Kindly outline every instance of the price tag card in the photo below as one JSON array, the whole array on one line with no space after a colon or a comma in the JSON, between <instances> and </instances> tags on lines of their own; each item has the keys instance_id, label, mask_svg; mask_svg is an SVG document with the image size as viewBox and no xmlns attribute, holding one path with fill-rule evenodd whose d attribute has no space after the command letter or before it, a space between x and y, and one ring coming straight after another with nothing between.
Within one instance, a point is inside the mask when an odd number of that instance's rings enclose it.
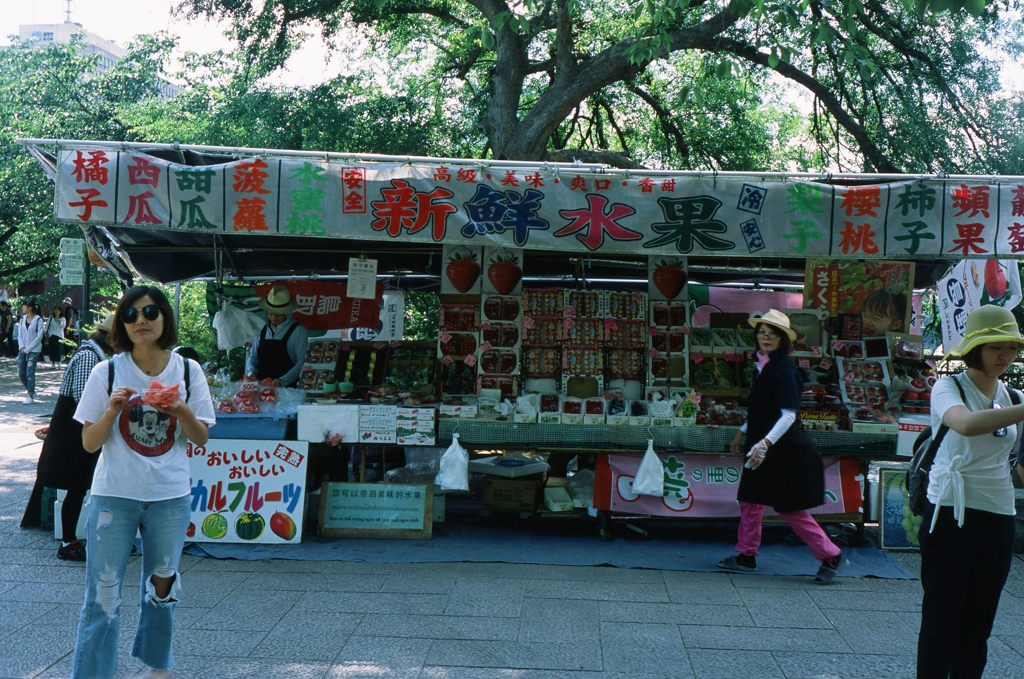
<instances>
[{"instance_id":1,"label":"price tag card","mask_svg":"<svg viewBox=\"0 0 1024 679\"><path fill-rule=\"evenodd\" d=\"M652 358L658 355L659 352L655 349L651 348L647 350L647 355Z\"/></svg>"},{"instance_id":2,"label":"price tag card","mask_svg":"<svg viewBox=\"0 0 1024 679\"><path fill-rule=\"evenodd\" d=\"M698 364L702 363L704 359L702 355L698 354L696 354L692 356L692 360L694 364Z\"/></svg>"},{"instance_id":3,"label":"price tag card","mask_svg":"<svg viewBox=\"0 0 1024 679\"><path fill-rule=\"evenodd\" d=\"M449 343L452 338L451 334L446 331L440 334L439 338L442 343Z\"/></svg>"},{"instance_id":4,"label":"price tag card","mask_svg":"<svg viewBox=\"0 0 1024 679\"><path fill-rule=\"evenodd\" d=\"M604 326L606 330L613 330L618 328L617 320L613 319L605 319Z\"/></svg>"},{"instance_id":5,"label":"price tag card","mask_svg":"<svg viewBox=\"0 0 1024 679\"><path fill-rule=\"evenodd\" d=\"M690 397L692 402L699 405L701 402L701 393L697 391L692 391Z\"/></svg>"},{"instance_id":6,"label":"price tag card","mask_svg":"<svg viewBox=\"0 0 1024 679\"><path fill-rule=\"evenodd\" d=\"M632 292L632 299L635 304L642 305L645 301L645 293L639 292Z\"/></svg>"},{"instance_id":7,"label":"price tag card","mask_svg":"<svg viewBox=\"0 0 1024 679\"><path fill-rule=\"evenodd\" d=\"M654 327L653 325L649 327L649 335L651 336L655 336L659 334L659 330L655 325Z\"/></svg>"},{"instance_id":8,"label":"price tag card","mask_svg":"<svg viewBox=\"0 0 1024 679\"><path fill-rule=\"evenodd\" d=\"M479 327L481 331L488 330L491 328L491 324L488 322L482 322Z\"/></svg>"},{"instance_id":9,"label":"price tag card","mask_svg":"<svg viewBox=\"0 0 1024 679\"><path fill-rule=\"evenodd\" d=\"M401 346L402 342L399 340L394 340L390 342L389 346L392 348L396 348Z\"/></svg>"},{"instance_id":10,"label":"price tag card","mask_svg":"<svg viewBox=\"0 0 1024 679\"><path fill-rule=\"evenodd\" d=\"M563 307L563 315L568 316L575 316L577 312L575 307L571 305L567 305Z\"/></svg>"},{"instance_id":11,"label":"price tag card","mask_svg":"<svg viewBox=\"0 0 1024 679\"><path fill-rule=\"evenodd\" d=\"M480 352L484 352L488 351L492 349L492 344L489 342L485 342L480 345Z\"/></svg>"},{"instance_id":12,"label":"price tag card","mask_svg":"<svg viewBox=\"0 0 1024 679\"><path fill-rule=\"evenodd\" d=\"M691 328L687 327L682 327L677 329L677 331L685 336L690 334L691 330Z\"/></svg>"},{"instance_id":13,"label":"price tag card","mask_svg":"<svg viewBox=\"0 0 1024 679\"><path fill-rule=\"evenodd\" d=\"M376 299L376 282L378 261L374 259L356 258L349 258L348 281L345 295L349 298Z\"/></svg>"},{"instance_id":14,"label":"price tag card","mask_svg":"<svg viewBox=\"0 0 1024 679\"><path fill-rule=\"evenodd\" d=\"M525 316L522 321L522 325L524 329L532 329L535 324L534 318L531 316Z\"/></svg>"},{"instance_id":15,"label":"price tag card","mask_svg":"<svg viewBox=\"0 0 1024 679\"><path fill-rule=\"evenodd\" d=\"M441 360L442 363L446 365L450 365L454 363L454 359L450 356L444 356Z\"/></svg>"},{"instance_id":16,"label":"price tag card","mask_svg":"<svg viewBox=\"0 0 1024 679\"><path fill-rule=\"evenodd\" d=\"M844 374L842 379L847 382L852 382L856 379L855 378L853 374L854 373L848 372Z\"/></svg>"},{"instance_id":17,"label":"price tag card","mask_svg":"<svg viewBox=\"0 0 1024 679\"><path fill-rule=\"evenodd\" d=\"M819 368L823 370L829 370L832 366L832 360L825 358L827 359L822 359L819 363Z\"/></svg>"},{"instance_id":18,"label":"price tag card","mask_svg":"<svg viewBox=\"0 0 1024 679\"><path fill-rule=\"evenodd\" d=\"M839 340L833 340L832 343L832 348L837 351L845 347L845 343Z\"/></svg>"},{"instance_id":19,"label":"price tag card","mask_svg":"<svg viewBox=\"0 0 1024 679\"><path fill-rule=\"evenodd\" d=\"M475 366L477 362L477 357L473 354L467 354L463 360L465 364L471 367Z\"/></svg>"},{"instance_id":20,"label":"price tag card","mask_svg":"<svg viewBox=\"0 0 1024 679\"><path fill-rule=\"evenodd\" d=\"M812 352L815 357L821 357L822 355L822 350L820 346L814 346L810 348Z\"/></svg>"},{"instance_id":21,"label":"price tag card","mask_svg":"<svg viewBox=\"0 0 1024 679\"><path fill-rule=\"evenodd\" d=\"M346 344L342 344L344 345L341 345L341 351L348 352L352 349L351 348L350 345ZM450 335L449 338L450 340Z\"/></svg>"},{"instance_id":22,"label":"price tag card","mask_svg":"<svg viewBox=\"0 0 1024 679\"><path fill-rule=\"evenodd\" d=\"M563 321L562 326L564 330L568 330L575 327L575 322L573 318L564 318Z\"/></svg>"},{"instance_id":23,"label":"price tag card","mask_svg":"<svg viewBox=\"0 0 1024 679\"><path fill-rule=\"evenodd\" d=\"M382 342L377 341L379 342L375 342L371 345L374 349L379 350L383 348L384 348L385 344Z\"/></svg>"},{"instance_id":24,"label":"price tag card","mask_svg":"<svg viewBox=\"0 0 1024 679\"><path fill-rule=\"evenodd\" d=\"M809 359L805 358L801 358L800 360L799 358L799 367L805 369L809 369L810 367L810 363Z\"/></svg>"}]
</instances>

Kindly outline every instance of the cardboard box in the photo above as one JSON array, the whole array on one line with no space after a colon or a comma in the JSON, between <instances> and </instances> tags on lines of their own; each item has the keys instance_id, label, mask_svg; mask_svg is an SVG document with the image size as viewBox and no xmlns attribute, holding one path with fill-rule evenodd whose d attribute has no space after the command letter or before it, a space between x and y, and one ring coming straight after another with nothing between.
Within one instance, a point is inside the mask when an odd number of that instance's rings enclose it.
<instances>
[{"instance_id":1,"label":"cardboard box","mask_svg":"<svg viewBox=\"0 0 1024 679\"><path fill-rule=\"evenodd\" d=\"M608 425L628 425L630 419L628 415L607 415L604 422Z\"/></svg>"},{"instance_id":2,"label":"cardboard box","mask_svg":"<svg viewBox=\"0 0 1024 679\"><path fill-rule=\"evenodd\" d=\"M539 413L539 423L544 424L561 424L561 415L558 413Z\"/></svg>"},{"instance_id":3,"label":"cardboard box","mask_svg":"<svg viewBox=\"0 0 1024 679\"><path fill-rule=\"evenodd\" d=\"M392 431L396 429L398 425L397 420L386 418L359 418L359 431Z\"/></svg>"},{"instance_id":4,"label":"cardboard box","mask_svg":"<svg viewBox=\"0 0 1024 679\"><path fill-rule=\"evenodd\" d=\"M490 476L486 476L483 483L482 494L482 503L484 507L495 509L502 509L532 512L536 510L543 486L543 480L541 476L513 479Z\"/></svg>"},{"instance_id":5,"label":"cardboard box","mask_svg":"<svg viewBox=\"0 0 1024 679\"><path fill-rule=\"evenodd\" d=\"M360 405L360 417L387 417L396 418L397 414L397 406L387 405Z\"/></svg>"},{"instance_id":6,"label":"cardboard box","mask_svg":"<svg viewBox=\"0 0 1024 679\"><path fill-rule=\"evenodd\" d=\"M436 423L432 420L420 420L416 421L408 420L397 420L396 429L400 431L406 431L418 433L433 433L436 429Z\"/></svg>"},{"instance_id":7,"label":"cardboard box","mask_svg":"<svg viewBox=\"0 0 1024 679\"><path fill-rule=\"evenodd\" d=\"M399 420L411 420L416 421L429 420L433 420L437 413L436 408L430 407L398 407L396 417Z\"/></svg>"},{"instance_id":8,"label":"cardboard box","mask_svg":"<svg viewBox=\"0 0 1024 679\"><path fill-rule=\"evenodd\" d=\"M899 431L897 439L897 446L896 455L904 457L912 457L914 452L913 447L916 440L923 430L931 425L931 419L930 415L908 415L899 419Z\"/></svg>"},{"instance_id":9,"label":"cardboard box","mask_svg":"<svg viewBox=\"0 0 1024 679\"><path fill-rule=\"evenodd\" d=\"M799 421L804 425L805 429L820 430L838 430L839 413L834 411L800 411L798 414Z\"/></svg>"},{"instance_id":10,"label":"cardboard box","mask_svg":"<svg viewBox=\"0 0 1024 679\"><path fill-rule=\"evenodd\" d=\"M652 417L650 422L651 426L673 426L673 418L669 417L658 417L656 418Z\"/></svg>"},{"instance_id":11,"label":"cardboard box","mask_svg":"<svg viewBox=\"0 0 1024 679\"><path fill-rule=\"evenodd\" d=\"M580 414L564 414L564 412L561 416L561 424L566 425L582 425L584 421L584 415Z\"/></svg>"},{"instance_id":12,"label":"cardboard box","mask_svg":"<svg viewBox=\"0 0 1024 679\"><path fill-rule=\"evenodd\" d=\"M584 419L583 424L588 425L604 425L606 416L602 414L603 415L584 415Z\"/></svg>"},{"instance_id":13,"label":"cardboard box","mask_svg":"<svg viewBox=\"0 0 1024 679\"><path fill-rule=\"evenodd\" d=\"M468 465L469 473L480 473L491 476L498 476L508 478L530 477L547 472L551 468L544 460L518 460L514 463L516 466L507 465L508 460L500 455L495 455L471 460Z\"/></svg>"},{"instance_id":14,"label":"cardboard box","mask_svg":"<svg viewBox=\"0 0 1024 679\"><path fill-rule=\"evenodd\" d=\"M373 443L396 443L397 437L396 431L392 430L390 431L361 431L359 435L358 443L364 444Z\"/></svg>"},{"instance_id":15,"label":"cardboard box","mask_svg":"<svg viewBox=\"0 0 1024 679\"><path fill-rule=\"evenodd\" d=\"M671 426L675 427L692 426L696 425L696 416L687 418L679 417L673 417Z\"/></svg>"},{"instance_id":16,"label":"cardboard box","mask_svg":"<svg viewBox=\"0 0 1024 679\"><path fill-rule=\"evenodd\" d=\"M404 430L399 430L396 437L398 445L421 446L432 446L436 444L436 436L432 433L414 432L404 435L400 432Z\"/></svg>"},{"instance_id":17,"label":"cardboard box","mask_svg":"<svg viewBox=\"0 0 1024 679\"><path fill-rule=\"evenodd\" d=\"M446 419L462 418L467 419L476 418L478 411L477 405L472 405L440 405L438 411L439 417Z\"/></svg>"},{"instance_id":18,"label":"cardboard box","mask_svg":"<svg viewBox=\"0 0 1024 679\"><path fill-rule=\"evenodd\" d=\"M899 423L855 422L852 425L852 431L856 433L890 434L895 435L899 433Z\"/></svg>"},{"instance_id":19,"label":"cardboard box","mask_svg":"<svg viewBox=\"0 0 1024 679\"><path fill-rule=\"evenodd\" d=\"M560 512L571 511L573 508L573 502L572 498L564 487L558 486L553 487L546 487L544 490L544 502L547 509L554 512Z\"/></svg>"},{"instance_id":20,"label":"cardboard box","mask_svg":"<svg viewBox=\"0 0 1024 679\"><path fill-rule=\"evenodd\" d=\"M358 435L359 405L299 405L297 411L297 440L319 443L324 442L329 429L337 428L344 436L342 440L346 443L356 442Z\"/></svg>"},{"instance_id":21,"label":"cardboard box","mask_svg":"<svg viewBox=\"0 0 1024 679\"><path fill-rule=\"evenodd\" d=\"M648 416L629 416L628 421L629 426L651 426L652 422L652 418Z\"/></svg>"},{"instance_id":22,"label":"cardboard box","mask_svg":"<svg viewBox=\"0 0 1024 679\"><path fill-rule=\"evenodd\" d=\"M514 415L514 423L538 423L538 413L529 414L525 414L517 412Z\"/></svg>"}]
</instances>

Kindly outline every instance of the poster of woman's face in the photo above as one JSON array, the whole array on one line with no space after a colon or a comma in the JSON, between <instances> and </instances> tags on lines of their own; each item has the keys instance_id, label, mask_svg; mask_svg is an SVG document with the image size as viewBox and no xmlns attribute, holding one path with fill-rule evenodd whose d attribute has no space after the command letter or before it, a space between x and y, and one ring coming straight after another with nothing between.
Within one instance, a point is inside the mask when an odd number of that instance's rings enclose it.
<instances>
[{"instance_id":1,"label":"poster of woman's face","mask_svg":"<svg viewBox=\"0 0 1024 679\"><path fill-rule=\"evenodd\" d=\"M910 326L912 289L915 265L911 262L840 260L809 260L807 261L804 294L804 308L824 309L830 316L853 315L860 317L861 337L884 337L886 332L907 332Z\"/></svg>"}]
</instances>

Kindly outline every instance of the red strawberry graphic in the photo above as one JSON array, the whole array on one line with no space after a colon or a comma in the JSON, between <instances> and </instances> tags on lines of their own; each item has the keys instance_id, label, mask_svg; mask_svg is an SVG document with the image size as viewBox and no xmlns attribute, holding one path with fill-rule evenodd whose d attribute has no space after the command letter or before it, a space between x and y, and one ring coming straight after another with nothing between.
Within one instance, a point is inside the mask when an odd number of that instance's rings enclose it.
<instances>
[{"instance_id":1,"label":"red strawberry graphic","mask_svg":"<svg viewBox=\"0 0 1024 679\"><path fill-rule=\"evenodd\" d=\"M687 282L688 277L679 260L672 259L659 261L655 265L655 270L652 275L652 279L656 288L669 300L673 299L678 296Z\"/></svg>"},{"instance_id":2,"label":"red strawberry graphic","mask_svg":"<svg viewBox=\"0 0 1024 679\"><path fill-rule=\"evenodd\" d=\"M477 256L470 252L463 251L456 254L446 268L446 274L455 289L461 293L466 293L474 286L481 273L481 267L476 260Z\"/></svg>"},{"instance_id":3,"label":"red strawberry graphic","mask_svg":"<svg viewBox=\"0 0 1024 679\"><path fill-rule=\"evenodd\" d=\"M497 293L504 295L511 293L521 280L522 271L518 264L518 258L513 255L501 255L492 259L487 271L487 277Z\"/></svg>"}]
</instances>

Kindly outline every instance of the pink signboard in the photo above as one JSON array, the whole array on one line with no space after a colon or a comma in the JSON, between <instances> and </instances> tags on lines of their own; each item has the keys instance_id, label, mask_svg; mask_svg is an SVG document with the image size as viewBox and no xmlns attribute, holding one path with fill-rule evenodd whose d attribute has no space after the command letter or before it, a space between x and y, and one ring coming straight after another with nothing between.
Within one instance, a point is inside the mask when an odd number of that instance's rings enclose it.
<instances>
[{"instance_id":1,"label":"pink signboard","mask_svg":"<svg viewBox=\"0 0 1024 679\"><path fill-rule=\"evenodd\" d=\"M632 482L641 459L641 454L611 454L599 456L595 476L594 508L613 512L660 516L680 516L704 518L739 517L736 495L744 458L725 455L710 455L675 453L658 453L664 465L664 496L660 498L635 494L632 490ZM856 459L825 456L825 503L820 507L811 510L811 514L831 514L860 513L862 505L862 494L858 477L860 473ZM774 515L770 509L766 509L766 515Z\"/></svg>"}]
</instances>

